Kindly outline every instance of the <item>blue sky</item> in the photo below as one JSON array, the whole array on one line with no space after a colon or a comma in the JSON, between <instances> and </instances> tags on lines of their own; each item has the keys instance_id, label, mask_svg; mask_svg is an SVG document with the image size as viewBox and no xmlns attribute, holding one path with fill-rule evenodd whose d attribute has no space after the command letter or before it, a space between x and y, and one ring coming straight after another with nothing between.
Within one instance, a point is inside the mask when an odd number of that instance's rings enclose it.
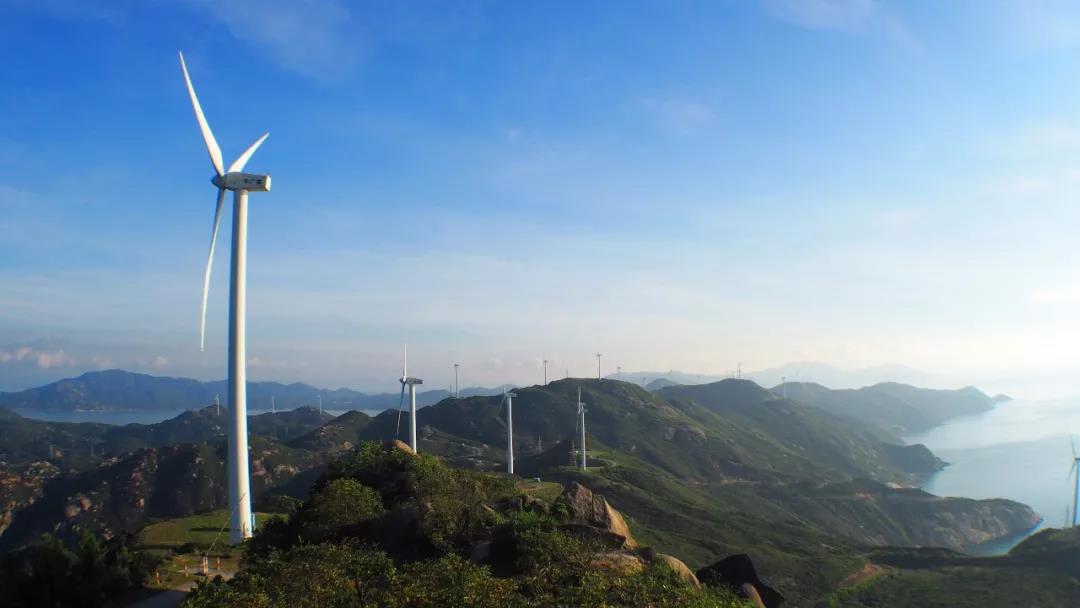
<instances>
[{"instance_id":1,"label":"blue sky","mask_svg":"<svg viewBox=\"0 0 1080 608\"><path fill-rule=\"evenodd\" d=\"M598 350L612 368L724 372L812 359L850 368L897 362L972 382L1080 370L1080 289L1076 240L1080 175L1080 9L1069 2L1006 1L742 0L699 2L456 2L0 0L0 286L0 389L12 389L105 366L210 379L224 376L228 239L221 240L212 288L206 353L198 352L198 298L213 209L211 171L183 87L175 50L183 48L206 113L229 161L264 130L272 134L248 168L273 174L273 192L251 195L249 274L250 377L393 390L401 343L408 335L416 371L432 385L446 387L459 360L465 384L534 383L544 356L572 374L591 374Z\"/></svg>"}]
</instances>

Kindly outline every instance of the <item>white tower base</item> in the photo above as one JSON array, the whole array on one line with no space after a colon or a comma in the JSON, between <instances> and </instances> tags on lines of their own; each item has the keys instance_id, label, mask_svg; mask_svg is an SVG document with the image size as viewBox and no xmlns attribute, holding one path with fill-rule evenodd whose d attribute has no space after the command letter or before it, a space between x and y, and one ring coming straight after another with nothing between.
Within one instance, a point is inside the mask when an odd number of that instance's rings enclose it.
<instances>
[{"instance_id":1,"label":"white tower base","mask_svg":"<svg viewBox=\"0 0 1080 608\"><path fill-rule=\"evenodd\" d=\"M229 377L228 382L230 417L228 432L228 471L231 542L237 544L252 536L248 451L246 392L246 343L245 338L247 205L248 191L237 189L234 193L233 235L231 267L230 314L228 364Z\"/></svg>"}]
</instances>

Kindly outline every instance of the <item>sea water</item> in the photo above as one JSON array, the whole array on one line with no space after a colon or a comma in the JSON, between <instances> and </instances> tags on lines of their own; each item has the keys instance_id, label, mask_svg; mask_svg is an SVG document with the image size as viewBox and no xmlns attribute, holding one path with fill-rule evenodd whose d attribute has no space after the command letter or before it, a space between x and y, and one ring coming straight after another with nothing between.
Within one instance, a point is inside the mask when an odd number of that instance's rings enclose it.
<instances>
[{"instance_id":1,"label":"sea water","mask_svg":"<svg viewBox=\"0 0 1080 608\"><path fill-rule=\"evenodd\" d=\"M1061 527L1065 520L1065 510L1072 507L1073 479L1068 473L1072 463L1071 439L1080 448L1080 398L1049 401L1011 401L1000 404L992 410L978 415L959 417L926 432L905 437L907 443L923 443L949 465L924 482L923 489L935 495L977 498L1006 498L1028 504L1045 520L1033 532L1044 527ZM976 548L973 552L981 554L1005 553L1023 539L1022 535Z\"/></svg>"}]
</instances>

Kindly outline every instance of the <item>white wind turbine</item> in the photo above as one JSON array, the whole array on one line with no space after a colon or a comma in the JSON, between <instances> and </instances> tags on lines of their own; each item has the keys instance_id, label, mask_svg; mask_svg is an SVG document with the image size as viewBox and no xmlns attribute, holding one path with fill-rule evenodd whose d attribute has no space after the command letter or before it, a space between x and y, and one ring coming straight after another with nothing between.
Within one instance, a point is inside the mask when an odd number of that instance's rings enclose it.
<instances>
[{"instance_id":1,"label":"white wind turbine","mask_svg":"<svg viewBox=\"0 0 1080 608\"><path fill-rule=\"evenodd\" d=\"M583 472L587 471L586 443L585 420L585 405L581 399L581 388L578 387L577 407L578 421L578 425L580 432L580 467Z\"/></svg>"},{"instance_id":2,"label":"white wind turbine","mask_svg":"<svg viewBox=\"0 0 1080 608\"><path fill-rule=\"evenodd\" d=\"M404 350L403 369L402 376L399 380L402 386L401 395L399 402L397 428L399 434L400 426L401 408L406 388L408 388L410 403L410 446L416 454L418 451L416 413L416 398L415 385L423 383L422 379L408 376L407 369L407 343Z\"/></svg>"},{"instance_id":3,"label":"white wind turbine","mask_svg":"<svg viewBox=\"0 0 1080 608\"><path fill-rule=\"evenodd\" d=\"M1072 497L1073 501L1072 512L1072 518L1070 524L1071 527L1077 527L1077 505L1078 493L1080 493L1080 459L1075 448L1075 442L1070 438L1073 460L1069 473L1073 476L1074 484Z\"/></svg>"},{"instance_id":4,"label":"white wind turbine","mask_svg":"<svg viewBox=\"0 0 1080 608\"><path fill-rule=\"evenodd\" d=\"M503 390L503 397L501 405L505 403L507 410L507 415L506 419L507 425L507 470L509 474L514 474L514 459L513 436L512 403L513 398L517 396L514 392L507 392L505 384Z\"/></svg>"},{"instance_id":5,"label":"white wind turbine","mask_svg":"<svg viewBox=\"0 0 1080 608\"><path fill-rule=\"evenodd\" d=\"M215 173L211 181L218 189L216 207L207 263L205 268L200 319L200 351L204 348L206 308L215 245L226 191L230 189L234 193L232 235L229 322L228 368L228 394L231 417L228 429L228 471L231 541L237 543L252 536L248 457L246 391L246 271L247 209L248 191L265 192L270 190L271 178L267 175L243 173L244 166L269 134L264 134L239 155L225 171L221 151L202 111L181 52L179 58L185 82L197 121Z\"/></svg>"}]
</instances>

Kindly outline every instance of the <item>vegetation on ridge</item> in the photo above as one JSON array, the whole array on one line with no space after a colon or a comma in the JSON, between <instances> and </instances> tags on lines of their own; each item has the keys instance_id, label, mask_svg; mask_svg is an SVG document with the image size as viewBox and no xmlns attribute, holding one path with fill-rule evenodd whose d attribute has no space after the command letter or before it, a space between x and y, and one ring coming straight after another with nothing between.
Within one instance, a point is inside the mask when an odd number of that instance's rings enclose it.
<instances>
[{"instance_id":1,"label":"vegetation on ridge","mask_svg":"<svg viewBox=\"0 0 1080 608\"><path fill-rule=\"evenodd\" d=\"M189 608L231 606L367 606L394 607L477 606L481 607L632 606L723 608L741 604L726 591L689 585L660 560L624 571L608 569L595 560L613 548L597 537L568 532L569 512L561 502L546 504L520 491L511 477L450 468L436 457L368 442L331 466L296 513L265 525L249 545L244 567L230 582L217 579L199 585L183 605Z\"/></svg>"}]
</instances>

